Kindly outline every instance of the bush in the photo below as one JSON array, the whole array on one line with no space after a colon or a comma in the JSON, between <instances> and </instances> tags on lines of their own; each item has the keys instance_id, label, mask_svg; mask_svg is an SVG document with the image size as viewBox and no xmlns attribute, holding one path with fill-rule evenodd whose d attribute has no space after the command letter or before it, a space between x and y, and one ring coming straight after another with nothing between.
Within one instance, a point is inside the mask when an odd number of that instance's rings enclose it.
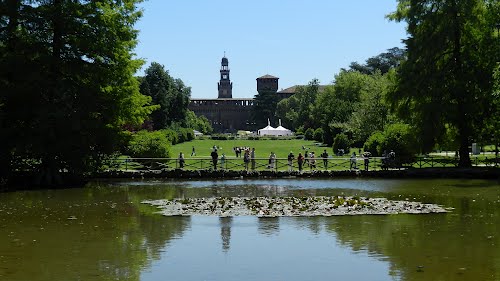
<instances>
[{"instance_id":1,"label":"bush","mask_svg":"<svg viewBox=\"0 0 500 281\"><path fill-rule=\"evenodd\" d=\"M194 139L194 133L192 129L188 128L177 128L178 134L178 143L182 143L188 141L190 141Z\"/></svg>"},{"instance_id":2,"label":"bush","mask_svg":"<svg viewBox=\"0 0 500 281\"><path fill-rule=\"evenodd\" d=\"M166 129L159 131L162 132L170 143L174 145L180 143L179 138L179 136L177 132L171 129Z\"/></svg>"},{"instance_id":3,"label":"bush","mask_svg":"<svg viewBox=\"0 0 500 281\"><path fill-rule=\"evenodd\" d=\"M305 132L304 137L305 135L305 140L313 140L314 134L314 130L312 128L308 128Z\"/></svg>"},{"instance_id":4,"label":"bush","mask_svg":"<svg viewBox=\"0 0 500 281\"><path fill-rule=\"evenodd\" d=\"M363 149L366 152L370 152L372 156L377 156L375 157L381 156L382 152L382 143L384 142L384 138L385 138L383 133L378 131L378 132L373 133L367 140L364 144Z\"/></svg>"},{"instance_id":5,"label":"bush","mask_svg":"<svg viewBox=\"0 0 500 281\"><path fill-rule=\"evenodd\" d=\"M221 134L215 134L217 135L212 135L211 138L213 140L226 140L229 138L225 135Z\"/></svg>"},{"instance_id":6,"label":"bush","mask_svg":"<svg viewBox=\"0 0 500 281\"><path fill-rule=\"evenodd\" d=\"M150 132L144 130L138 132L132 136L127 149L129 155L134 158L170 158L170 149L171 145L164 132L160 131L156 131Z\"/></svg>"},{"instance_id":7,"label":"bush","mask_svg":"<svg viewBox=\"0 0 500 281\"><path fill-rule=\"evenodd\" d=\"M195 139L194 131L192 129L188 128L184 129L186 130L187 141L190 141Z\"/></svg>"},{"instance_id":8,"label":"bush","mask_svg":"<svg viewBox=\"0 0 500 281\"><path fill-rule=\"evenodd\" d=\"M383 132L376 132L372 134L364 144L364 150L371 152L373 156L382 156L383 152L388 153L392 151L395 153L399 163L410 163L417 152L417 143L412 133L410 125L399 123L388 125Z\"/></svg>"},{"instance_id":9,"label":"bush","mask_svg":"<svg viewBox=\"0 0 500 281\"><path fill-rule=\"evenodd\" d=\"M413 134L410 126L406 124L396 123L397 124L392 124L386 127L384 131L384 140L381 145L382 151L386 151L388 152L393 151L396 153L396 157L399 159L400 163L407 163L411 162L414 156L417 152L417 148L416 141Z\"/></svg>"},{"instance_id":10,"label":"bush","mask_svg":"<svg viewBox=\"0 0 500 281\"><path fill-rule=\"evenodd\" d=\"M295 131L295 134L298 135L304 135L304 130L303 126L298 127Z\"/></svg>"},{"instance_id":11,"label":"bush","mask_svg":"<svg viewBox=\"0 0 500 281\"><path fill-rule=\"evenodd\" d=\"M323 139L324 132L322 128L317 128L314 132L314 133L313 137L315 141L322 142L323 142L324 137Z\"/></svg>"},{"instance_id":12,"label":"bush","mask_svg":"<svg viewBox=\"0 0 500 281\"><path fill-rule=\"evenodd\" d=\"M348 153L350 145L350 142L346 134L340 133L335 136L333 146L333 152L336 153L340 150L338 149L342 149L347 153Z\"/></svg>"}]
</instances>

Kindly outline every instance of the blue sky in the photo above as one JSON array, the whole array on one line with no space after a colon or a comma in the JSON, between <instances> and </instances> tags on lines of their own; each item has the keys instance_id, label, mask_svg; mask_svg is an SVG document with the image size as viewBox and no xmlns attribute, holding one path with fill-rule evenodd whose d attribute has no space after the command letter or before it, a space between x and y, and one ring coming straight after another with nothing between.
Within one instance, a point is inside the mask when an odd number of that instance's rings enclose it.
<instances>
[{"instance_id":1,"label":"blue sky","mask_svg":"<svg viewBox=\"0 0 500 281\"><path fill-rule=\"evenodd\" d=\"M268 74L279 77L279 89L295 85L306 84L314 78L318 78L321 84L330 84L341 68L347 68L352 61L362 62L393 47L403 47L401 40L407 37L404 24L387 21L384 16L396 9L397 0L280 0L254 0L250 1L234 0L184 0L178 1L148 0L141 4L144 14L135 27L140 30L136 55L147 62L139 74L143 76L143 70L153 62L163 64L173 77L182 79L186 85L192 87L192 98L217 98L217 83L219 79L220 63L225 51L228 59L233 85L233 98L250 98L256 94L256 78Z\"/></svg>"}]
</instances>

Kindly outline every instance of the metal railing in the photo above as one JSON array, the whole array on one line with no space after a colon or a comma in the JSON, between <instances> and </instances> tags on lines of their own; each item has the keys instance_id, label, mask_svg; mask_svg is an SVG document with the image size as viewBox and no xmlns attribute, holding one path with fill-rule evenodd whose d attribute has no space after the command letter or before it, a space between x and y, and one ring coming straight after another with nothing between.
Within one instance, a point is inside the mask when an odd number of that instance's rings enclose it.
<instances>
[{"instance_id":1,"label":"metal railing","mask_svg":"<svg viewBox=\"0 0 500 281\"><path fill-rule=\"evenodd\" d=\"M283 171L298 171L300 166L295 158L290 166L287 158L275 158L273 162L266 158L255 158L245 163L243 157L232 157L218 158L215 164L210 157L189 157L181 159L177 158L127 158L122 157L109 159L104 166L104 170L119 170L123 171L136 170L170 170L174 169L197 170L205 170L209 169L216 170L235 170L260 171L264 170ZM365 158L344 158L334 157L332 158L315 158L313 163L310 158L302 164L302 171L324 171L347 170L378 170L397 167L389 165L386 158L380 157L369 157L365 167Z\"/></svg>"},{"instance_id":2,"label":"metal railing","mask_svg":"<svg viewBox=\"0 0 500 281\"><path fill-rule=\"evenodd\" d=\"M110 159L104 165L104 170L119 170L123 171L136 170L171 170L175 169L196 170L214 170L257 171L269 170L274 171L299 171L297 159L293 159L291 167L289 164L287 158L275 158L274 163L270 162L269 158L256 158L245 163L243 157L232 157L218 158L215 164L210 157L188 157L183 159L183 165L179 158L129 158L122 157ZM380 157L369 157L366 169L365 166L365 158L359 157L354 159L338 157L332 157L330 158L315 158L315 164L311 163L311 160L305 161L302 166L302 171L325 171L366 170L373 171L391 169L422 168L437 168L458 167L458 158L452 157L416 157L403 163L399 159L395 159ZM474 157L471 160L473 166L482 167L500 167L500 158L482 158Z\"/></svg>"}]
</instances>

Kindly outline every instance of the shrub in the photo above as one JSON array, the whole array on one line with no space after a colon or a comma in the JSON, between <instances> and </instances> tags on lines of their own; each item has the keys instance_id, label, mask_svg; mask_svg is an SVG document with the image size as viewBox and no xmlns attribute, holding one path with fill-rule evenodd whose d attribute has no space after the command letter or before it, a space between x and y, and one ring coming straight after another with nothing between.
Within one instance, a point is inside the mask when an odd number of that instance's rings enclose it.
<instances>
[{"instance_id":1,"label":"shrub","mask_svg":"<svg viewBox=\"0 0 500 281\"><path fill-rule=\"evenodd\" d=\"M314 133L313 137L315 141L322 142L323 142L324 137L323 139L324 132L322 128L317 128L314 132Z\"/></svg>"},{"instance_id":2,"label":"shrub","mask_svg":"<svg viewBox=\"0 0 500 281\"><path fill-rule=\"evenodd\" d=\"M131 139L128 146L128 153L131 157L138 158L166 158L170 157L170 149L171 145L164 132L160 131L156 131L150 132L144 130L136 133Z\"/></svg>"},{"instance_id":3,"label":"shrub","mask_svg":"<svg viewBox=\"0 0 500 281\"><path fill-rule=\"evenodd\" d=\"M190 141L195 139L194 131L192 129L188 128L184 129L186 130L187 141Z\"/></svg>"},{"instance_id":4,"label":"shrub","mask_svg":"<svg viewBox=\"0 0 500 281\"><path fill-rule=\"evenodd\" d=\"M349 152L350 142L346 134L340 133L335 136L333 146L333 152L336 153L339 149L343 149L347 154L348 150Z\"/></svg>"},{"instance_id":5,"label":"shrub","mask_svg":"<svg viewBox=\"0 0 500 281\"><path fill-rule=\"evenodd\" d=\"M394 150L399 163L410 163L417 152L417 143L412 133L410 125L399 123L388 125L383 132L376 132L372 134L364 144L364 150L371 152L373 156L382 156L383 152L388 153Z\"/></svg>"},{"instance_id":6,"label":"shrub","mask_svg":"<svg viewBox=\"0 0 500 281\"><path fill-rule=\"evenodd\" d=\"M165 129L160 131L161 132L164 134L168 141L174 145L179 143L179 136L177 132L171 129Z\"/></svg>"},{"instance_id":7,"label":"shrub","mask_svg":"<svg viewBox=\"0 0 500 281\"><path fill-rule=\"evenodd\" d=\"M308 128L305 132L304 137L305 135L305 140L312 140L314 136L314 130L312 128Z\"/></svg>"},{"instance_id":8,"label":"shrub","mask_svg":"<svg viewBox=\"0 0 500 281\"><path fill-rule=\"evenodd\" d=\"M303 126L298 127L295 131L295 134L298 135L304 135L304 130Z\"/></svg>"},{"instance_id":9,"label":"shrub","mask_svg":"<svg viewBox=\"0 0 500 281\"><path fill-rule=\"evenodd\" d=\"M215 134L217 135L213 135L212 134L211 139L216 140L226 140L229 138L225 135L221 134Z\"/></svg>"},{"instance_id":10,"label":"shrub","mask_svg":"<svg viewBox=\"0 0 500 281\"><path fill-rule=\"evenodd\" d=\"M384 134L381 132L377 131L372 134L367 140L364 144L363 149L366 152L370 152L372 156L381 156L382 152L382 144L384 141Z\"/></svg>"},{"instance_id":11,"label":"shrub","mask_svg":"<svg viewBox=\"0 0 500 281\"><path fill-rule=\"evenodd\" d=\"M397 124L392 124L386 127L384 131L384 139L381 145L382 151L388 151L386 152L394 151L397 157L401 163L406 163L411 162L412 159L417 152L417 148L416 141L412 132L411 128L408 124L396 123Z\"/></svg>"}]
</instances>

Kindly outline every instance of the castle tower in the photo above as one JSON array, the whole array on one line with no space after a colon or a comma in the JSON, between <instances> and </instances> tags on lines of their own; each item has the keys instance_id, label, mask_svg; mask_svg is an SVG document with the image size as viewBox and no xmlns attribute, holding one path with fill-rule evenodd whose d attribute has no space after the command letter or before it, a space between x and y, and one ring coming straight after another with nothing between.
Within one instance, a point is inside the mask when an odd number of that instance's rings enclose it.
<instances>
[{"instance_id":1,"label":"castle tower","mask_svg":"<svg viewBox=\"0 0 500 281\"><path fill-rule=\"evenodd\" d=\"M259 94L268 93L276 93L278 89L278 77L275 77L271 75L264 75L264 76L257 78L257 91Z\"/></svg>"},{"instance_id":2,"label":"castle tower","mask_svg":"<svg viewBox=\"0 0 500 281\"><path fill-rule=\"evenodd\" d=\"M231 83L229 75L230 71L228 65L228 59L224 56L221 62L220 77L220 81L218 84L218 98L232 98L232 83Z\"/></svg>"}]
</instances>

